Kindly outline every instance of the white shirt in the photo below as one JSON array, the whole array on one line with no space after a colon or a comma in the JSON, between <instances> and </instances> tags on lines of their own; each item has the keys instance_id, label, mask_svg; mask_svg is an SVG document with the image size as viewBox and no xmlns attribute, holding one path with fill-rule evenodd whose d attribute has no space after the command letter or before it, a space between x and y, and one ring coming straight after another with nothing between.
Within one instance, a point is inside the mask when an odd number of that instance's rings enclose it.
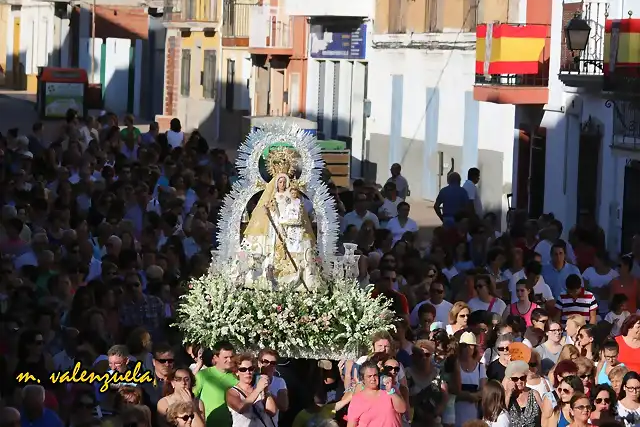
<instances>
[{"instance_id":1,"label":"white shirt","mask_svg":"<svg viewBox=\"0 0 640 427\"><path fill-rule=\"evenodd\" d=\"M386 198L384 200L382 206L378 209L378 213L384 213L387 218L393 218L397 216L397 207L399 203L403 202L403 199L397 197L395 201L392 201Z\"/></svg>"},{"instance_id":2,"label":"white shirt","mask_svg":"<svg viewBox=\"0 0 640 427\"><path fill-rule=\"evenodd\" d=\"M418 326L419 322L418 314L419 308L423 305L428 303L434 306L436 310L436 316L434 321L441 322L445 324L449 324L449 313L454 305L444 299L439 305L435 305L428 300L418 303L411 312L410 317L410 322L411 326Z\"/></svg>"},{"instance_id":3,"label":"white shirt","mask_svg":"<svg viewBox=\"0 0 640 427\"><path fill-rule=\"evenodd\" d=\"M166 132L166 133L168 144L174 149L182 146L184 139L184 133L182 132L175 132L171 130L170 130Z\"/></svg>"},{"instance_id":4,"label":"white shirt","mask_svg":"<svg viewBox=\"0 0 640 427\"><path fill-rule=\"evenodd\" d=\"M418 227L416 222L412 219L408 218L404 226L405 227L401 226L399 221L397 217L390 219L386 228L392 232L394 244L399 241L406 232L412 232L414 233L418 231Z\"/></svg>"},{"instance_id":5,"label":"white shirt","mask_svg":"<svg viewBox=\"0 0 640 427\"><path fill-rule=\"evenodd\" d=\"M546 240L541 240L534 249L534 252L541 256L541 265L549 264L551 261L551 249L553 245L550 241ZM566 245L566 261L572 264L576 263L575 253L571 244L567 241L565 241Z\"/></svg>"},{"instance_id":6,"label":"white shirt","mask_svg":"<svg viewBox=\"0 0 640 427\"><path fill-rule=\"evenodd\" d=\"M619 274L616 270L612 269L605 275L601 275L597 273L594 267L589 267L582 273L583 281L588 281L588 287L592 289L597 288L601 288L608 285L611 281L619 276ZM598 299L598 311L602 313L607 313L609 310L609 300L602 300Z\"/></svg>"},{"instance_id":7,"label":"white shirt","mask_svg":"<svg viewBox=\"0 0 640 427\"><path fill-rule=\"evenodd\" d=\"M491 422L485 419L484 421L486 422L489 427L510 427L510 420L507 411L503 410L501 414L498 416L496 421L495 422Z\"/></svg>"},{"instance_id":8,"label":"white shirt","mask_svg":"<svg viewBox=\"0 0 640 427\"><path fill-rule=\"evenodd\" d=\"M488 311L489 307L492 304L483 302L479 297L475 297L468 301L468 305L471 312L482 310ZM491 308L491 312L501 315L503 314L507 306L505 302L498 298L496 298Z\"/></svg>"},{"instance_id":9,"label":"white shirt","mask_svg":"<svg viewBox=\"0 0 640 427\"><path fill-rule=\"evenodd\" d=\"M620 330L621 326L630 314L628 311L624 311L619 314L615 314L614 312L610 312L605 316L604 320L612 325L611 336L615 337L620 335Z\"/></svg>"},{"instance_id":10,"label":"white shirt","mask_svg":"<svg viewBox=\"0 0 640 427\"><path fill-rule=\"evenodd\" d=\"M360 229L364 221L368 220L372 221L376 229L380 228L379 220L376 215L369 211L366 211L365 215L361 218L356 211L351 211L346 214L343 219L341 232L344 233L349 225L355 225L358 230Z\"/></svg>"},{"instance_id":11,"label":"white shirt","mask_svg":"<svg viewBox=\"0 0 640 427\"><path fill-rule=\"evenodd\" d=\"M473 201L474 209L476 214L481 217L483 212L482 202L481 202L479 193L476 185L472 181L468 180L464 183L463 187L467 192L469 200Z\"/></svg>"}]
</instances>

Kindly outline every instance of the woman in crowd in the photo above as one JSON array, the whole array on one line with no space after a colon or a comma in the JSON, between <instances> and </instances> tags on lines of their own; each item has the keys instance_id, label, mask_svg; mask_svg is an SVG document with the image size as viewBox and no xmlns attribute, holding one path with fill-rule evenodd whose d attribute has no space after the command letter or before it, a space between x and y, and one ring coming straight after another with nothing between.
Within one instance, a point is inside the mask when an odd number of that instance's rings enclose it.
<instances>
[{"instance_id":1,"label":"woman in crowd","mask_svg":"<svg viewBox=\"0 0 640 427\"><path fill-rule=\"evenodd\" d=\"M558 361L562 348L563 348L562 341L563 328L560 322L553 320L548 321L546 335L547 339L539 346L535 348L535 352L540 355L541 359L542 372L546 375Z\"/></svg>"},{"instance_id":2,"label":"woman in crowd","mask_svg":"<svg viewBox=\"0 0 640 427\"><path fill-rule=\"evenodd\" d=\"M489 427L510 427L509 414L506 409L506 405L505 390L499 382L494 380L489 380L482 389L481 406L483 418Z\"/></svg>"},{"instance_id":3,"label":"woman in crowd","mask_svg":"<svg viewBox=\"0 0 640 427\"><path fill-rule=\"evenodd\" d=\"M529 370L528 364L523 361L511 361L507 367L504 379L502 383L505 390L505 397L511 426L516 427L524 427L533 425L537 425L540 421L542 400L538 392L529 388L526 386Z\"/></svg>"},{"instance_id":4,"label":"woman in crowd","mask_svg":"<svg viewBox=\"0 0 640 427\"><path fill-rule=\"evenodd\" d=\"M530 300L533 292L531 288L530 288L526 279L521 279L516 284L516 294L518 299L517 302L510 304L509 308L505 312L504 316L512 315L521 317L525 322L527 327L532 326L531 317L532 312L539 306Z\"/></svg>"},{"instance_id":5,"label":"woman in crowd","mask_svg":"<svg viewBox=\"0 0 640 427\"><path fill-rule=\"evenodd\" d=\"M549 382L546 377L541 374L541 359L538 353L534 351L531 355L530 359L528 363L529 368L526 385L531 389L537 391L541 397L546 393L550 392L552 388Z\"/></svg>"},{"instance_id":6,"label":"woman in crowd","mask_svg":"<svg viewBox=\"0 0 640 427\"><path fill-rule=\"evenodd\" d=\"M451 309L449 313L449 325L446 326L446 331L451 337L459 331L464 330L467 326L468 319L470 312L470 310L467 304L463 302L456 302Z\"/></svg>"},{"instance_id":7,"label":"woman in crowd","mask_svg":"<svg viewBox=\"0 0 640 427\"><path fill-rule=\"evenodd\" d=\"M611 283L611 295L624 294L627 298L627 310L631 313L635 313L640 306L638 302L640 295L638 291L638 282L636 277L632 273L634 266L634 257L630 255L626 255L622 257L621 256L618 268L619 277L615 278Z\"/></svg>"},{"instance_id":8,"label":"woman in crowd","mask_svg":"<svg viewBox=\"0 0 640 427\"><path fill-rule=\"evenodd\" d=\"M198 408L190 401L179 401L171 404L167 411L167 421L169 426L174 427L204 427L205 425L202 419L198 415Z\"/></svg>"},{"instance_id":9,"label":"woman in crowd","mask_svg":"<svg viewBox=\"0 0 640 427\"><path fill-rule=\"evenodd\" d=\"M477 417L482 389L487 381L484 364L478 362L479 358L479 352L476 337L472 332L463 332L459 340L458 360L461 383L461 389L456 398L455 409L455 419L456 427L462 426L467 421Z\"/></svg>"},{"instance_id":10,"label":"woman in crowd","mask_svg":"<svg viewBox=\"0 0 640 427\"><path fill-rule=\"evenodd\" d=\"M256 427L263 426L267 420L275 415L277 410L276 404L273 396L268 393L269 381L268 376L264 375L255 376L257 363L254 357L249 354L244 354L237 357L237 368L238 384L226 391L226 401L231 413L233 423L233 427Z\"/></svg>"},{"instance_id":11,"label":"woman in crowd","mask_svg":"<svg viewBox=\"0 0 640 427\"><path fill-rule=\"evenodd\" d=\"M347 417L348 422L347 427L371 427L376 426L401 427L401 414L406 412L407 406L397 390L398 384L393 382L393 378L387 375L383 379L385 388L381 390L380 375L377 365L370 361L365 361L360 368L360 378L362 378L362 391L355 393L349 406Z\"/></svg>"},{"instance_id":12,"label":"woman in crowd","mask_svg":"<svg viewBox=\"0 0 640 427\"><path fill-rule=\"evenodd\" d=\"M626 373L622 381L622 386L618 397L617 412L618 417L624 422L626 427L636 427L640 426L640 374L634 371Z\"/></svg>"},{"instance_id":13,"label":"woman in crowd","mask_svg":"<svg viewBox=\"0 0 640 427\"><path fill-rule=\"evenodd\" d=\"M542 407L542 427L565 427L569 426L572 416L570 402L576 392L583 393L584 389L580 378L576 376L566 376L555 389L556 400L555 404L551 399L544 399Z\"/></svg>"},{"instance_id":14,"label":"woman in crowd","mask_svg":"<svg viewBox=\"0 0 640 427\"><path fill-rule=\"evenodd\" d=\"M511 334L504 334L497 337L495 348L499 358L490 363L487 368L487 378L491 380L495 380L501 383L505 376L505 371L511 359L509 351L509 347L513 341L513 338Z\"/></svg>"},{"instance_id":15,"label":"woman in crowd","mask_svg":"<svg viewBox=\"0 0 640 427\"><path fill-rule=\"evenodd\" d=\"M633 314L626 319L620 330L621 335L615 338L619 346L619 360L632 371L640 372L640 315L636 314Z\"/></svg>"},{"instance_id":16,"label":"woman in crowd","mask_svg":"<svg viewBox=\"0 0 640 427\"><path fill-rule=\"evenodd\" d=\"M577 348L573 345L565 345L559 355L558 361L554 367L550 370L549 375L550 379L555 377L555 369L557 369L561 362L566 361L575 361L579 356L579 352ZM576 368L575 375L577 375L577 366Z\"/></svg>"},{"instance_id":17,"label":"woman in crowd","mask_svg":"<svg viewBox=\"0 0 640 427\"><path fill-rule=\"evenodd\" d=\"M200 417L204 412L204 405L201 400L193 396L192 390L195 386L195 378L189 368L179 368L169 375L165 384L163 392L163 397L158 401L157 408L158 414L162 417L166 414L170 405L177 402L193 402L194 406L198 411Z\"/></svg>"},{"instance_id":18,"label":"woman in crowd","mask_svg":"<svg viewBox=\"0 0 640 427\"><path fill-rule=\"evenodd\" d=\"M578 340L577 339L576 345L579 351L581 356L585 357L595 362L598 362L599 356L599 352L597 346L595 342L595 336L596 331L595 326L588 324L590 325L585 325L580 328L577 336Z\"/></svg>"},{"instance_id":19,"label":"woman in crowd","mask_svg":"<svg viewBox=\"0 0 640 427\"><path fill-rule=\"evenodd\" d=\"M593 388L591 395L591 404L593 408L591 415L591 423L595 425L600 425L605 422L615 421L617 402L617 398L613 389L608 384L600 384Z\"/></svg>"},{"instance_id":20,"label":"woman in crowd","mask_svg":"<svg viewBox=\"0 0 640 427\"><path fill-rule=\"evenodd\" d=\"M594 374L595 368L593 362L585 357L580 357L575 360L575 362L578 368L578 375L583 383L584 393L588 396L590 396L590 391L595 382L594 379Z\"/></svg>"},{"instance_id":21,"label":"woman in crowd","mask_svg":"<svg viewBox=\"0 0 640 427\"><path fill-rule=\"evenodd\" d=\"M588 397L581 393L575 393L570 402L571 424L570 422L569 427L586 427L590 425L590 416L592 411L592 407Z\"/></svg>"},{"instance_id":22,"label":"woman in crowd","mask_svg":"<svg viewBox=\"0 0 640 427\"><path fill-rule=\"evenodd\" d=\"M577 336L580 329L582 327L587 323L585 317L581 314L573 314L568 316L565 325L566 336L565 339L565 344L574 344L578 341Z\"/></svg>"}]
</instances>

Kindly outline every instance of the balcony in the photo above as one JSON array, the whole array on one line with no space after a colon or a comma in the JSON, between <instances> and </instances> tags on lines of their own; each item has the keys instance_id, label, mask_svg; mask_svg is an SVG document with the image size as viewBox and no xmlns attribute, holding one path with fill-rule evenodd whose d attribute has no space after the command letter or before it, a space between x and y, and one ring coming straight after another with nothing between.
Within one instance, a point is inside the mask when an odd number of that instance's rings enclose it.
<instances>
[{"instance_id":1,"label":"balcony","mask_svg":"<svg viewBox=\"0 0 640 427\"><path fill-rule=\"evenodd\" d=\"M285 8L285 12L290 16L325 17L365 17L374 16L375 8L375 2L370 0L324 0L320 1L302 0L287 0ZM392 0L398 3L401 1Z\"/></svg>"},{"instance_id":2,"label":"balcony","mask_svg":"<svg viewBox=\"0 0 640 427\"><path fill-rule=\"evenodd\" d=\"M164 5L164 25L169 28L176 28L188 30L217 30L220 22L217 5L217 0L165 0Z\"/></svg>"},{"instance_id":3,"label":"balcony","mask_svg":"<svg viewBox=\"0 0 640 427\"><path fill-rule=\"evenodd\" d=\"M518 24L482 24L477 26L476 35L476 63L474 93L474 100L503 104L523 105L528 104L546 104L548 100L549 63L550 47L550 25Z\"/></svg>"},{"instance_id":4,"label":"balcony","mask_svg":"<svg viewBox=\"0 0 640 427\"><path fill-rule=\"evenodd\" d=\"M617 101L606 104L613 109L613 128L612 149L629 152L640 153L640 106L638 102L626 101Z\"/></svg>"},{"instance_id":5,"label":"balcony","mask_svg":"<svg viewBox=\"0 0 640 427\"><path fill-rule=\"evenodd\" d=\"M589 33L585 49L581 51L572 51L568 49L565 31L563 34L559 78L566 86L586 88L593 90L601 90L603 82L606 32L605 27L606 18L609 13L609 3L595 2L588 3L572 3L564 4L563 23L563 29L567 27L573 17L580 18L586 22L591 29Z\"/></svg>"},{"instance_id":6,"label":"balcony","mask_svg":"<svg viewBox=\"0 0 640 427\"><path fill-rule=\"evenodd\" d=\"M640 19L622 19L618 20L607 20L605 26L605 34L603 66L603 90L611 93L613 98L637 98L640 94L640 52L637 41L640 36Z\"/></svg>"},{"instance_id":7,"label":"balcony","mask_svg":"<svg viewBox=\"0 0 640 427\"><path fill-rule=\"evenodd\" d=\"M223 7L222 42L223 46L228 47L248 47L250 34L250 18L252 9L257 6L257 2L253 0L238 1L234 0L225 0Z\"/></svg>"},{"instance_id":8,"label":"balcony","mask_svg":"<svg viewBox=\"0 0 640 427\"><path fill-rule=\"evenodd\" d=\"M293 45L292 41L293 25L293 21L291 17L285 14L281 8L268 6L254 5L251 10L250 21L249 50L251 54L276 55L290 56L293 55Z\"/></svg>"}]
</instances>

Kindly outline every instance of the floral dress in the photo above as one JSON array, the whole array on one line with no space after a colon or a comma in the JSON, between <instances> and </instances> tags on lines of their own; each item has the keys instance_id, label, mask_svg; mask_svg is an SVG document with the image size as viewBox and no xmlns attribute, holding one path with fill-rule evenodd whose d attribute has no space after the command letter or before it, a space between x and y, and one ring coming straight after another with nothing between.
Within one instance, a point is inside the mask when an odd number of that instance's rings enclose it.
<instances>
[{"instance_id":1,"label":"floral dress","mask_svg":"<svg viewBox=\"0 0 640 427\"><path fill-rule=\"evenodd\" d=\"M508 409L510 421L510 427L524 427L540 425L541 419L541 410L535 398L533 390L530 389L525 408L521 408L518 403L515 397L512 396Z\"/></svg>"}]
</instances>

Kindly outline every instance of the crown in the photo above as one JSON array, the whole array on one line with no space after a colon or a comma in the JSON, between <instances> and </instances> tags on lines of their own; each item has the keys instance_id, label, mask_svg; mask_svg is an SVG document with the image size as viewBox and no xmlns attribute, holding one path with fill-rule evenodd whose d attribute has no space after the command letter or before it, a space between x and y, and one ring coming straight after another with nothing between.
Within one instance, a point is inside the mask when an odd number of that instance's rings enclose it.
<instances>
[{"instance_id":1,"label":"crown","mask_svg":"<svg viewBox=\"0 0 640 427\"><path fill-rule=\"evenodd\" d=\"M281 147L282 148L276 148L269 152L267 159L267 170L272 177L274 177L279 174L285 174L291 177L295 174L296 166L296 153L293 149Z\"/></svg>"}]
</instances>

